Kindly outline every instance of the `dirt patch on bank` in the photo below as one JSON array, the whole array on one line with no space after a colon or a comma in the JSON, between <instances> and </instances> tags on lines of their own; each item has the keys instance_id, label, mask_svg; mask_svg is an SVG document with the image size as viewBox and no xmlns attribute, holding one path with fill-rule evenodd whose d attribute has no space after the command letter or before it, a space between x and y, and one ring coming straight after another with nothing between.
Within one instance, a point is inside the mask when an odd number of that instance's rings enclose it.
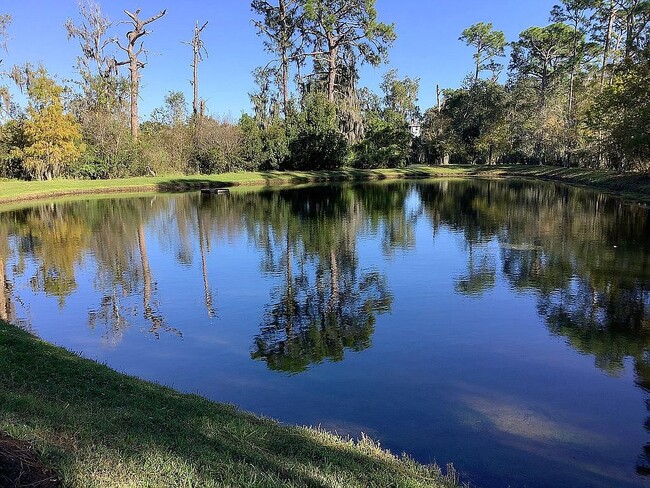
<instances>
[{"instance_id":1,"label":"dirt patch on bank","mask_svg":"<svg viewBox=\"0 0 650 488\"><path fill-rule=\"evenodd\" d=\"M28 487L49 488L57 488L63 486L55 472L41 461L30 444L10 437L4 434L0 433L0 488L24 488Z\"/></svg>"}]
</instances>

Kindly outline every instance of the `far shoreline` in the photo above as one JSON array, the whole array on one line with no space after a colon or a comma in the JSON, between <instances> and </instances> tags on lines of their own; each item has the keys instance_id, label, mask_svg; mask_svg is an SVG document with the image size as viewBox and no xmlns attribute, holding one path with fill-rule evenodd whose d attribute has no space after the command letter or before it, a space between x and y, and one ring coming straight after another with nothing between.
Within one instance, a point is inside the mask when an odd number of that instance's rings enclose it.
<instances>
[{"instance_id":1,"label":"far shoreline","mask_svg":"<svg viewBox=\"0 0 650 488\"><path fill-rule=\"evenodd\" d=\"M641 204L650 205L650 173L618 173L607 170L596 170L547 166L506 165L492 166L455 165L443 166L433 166L417 165L403 168L387 169L345 169L325 171L287 171L241 172L205 175L176 175L98 180L57 179L46 181L0 180L0 210L6 204L45 200L69 196L96 195L154 192L177 192L197 190L204 188L263 187L318 183L354 181L372 181L406 179L427 179L457 177L466 178L512 178L528 180L549 181L598 191Z\"/></svg>"}]
</instances>

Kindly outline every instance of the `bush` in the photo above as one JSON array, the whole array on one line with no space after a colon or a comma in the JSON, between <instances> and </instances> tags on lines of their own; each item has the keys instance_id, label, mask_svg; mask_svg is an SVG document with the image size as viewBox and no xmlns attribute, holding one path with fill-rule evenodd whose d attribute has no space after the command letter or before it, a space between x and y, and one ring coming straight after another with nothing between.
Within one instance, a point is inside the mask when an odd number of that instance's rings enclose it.
<instances>
[{"instance_id":1,"label":"bush","mask_svg":"<svg viewBox=\"0 0 650 488\"><path fill-rule=\"evenodd\" d=\"M210 117L193 122L194 139L190 164L190 168L202 174L220 173L256 169L255 164L243 158L245 143L244 134L240 127L226 121L222 122Z\"/></svg>"},{"instance_id":2,"label":"bush","mask_svg":"<svg viewBox=\"0 0 650 488\"><path fill-rule=\"evenodd\" d=\"M365 139L355 146L355 153L353 163L355 167L367 169L384 168L395 168L402 167L408 164L412 157L412 137L408 126L402 119L395 117L387 117L383 119L377 118L369 122Z\"/></svg>"},{"instance_id":3,"label":"bush","mask_svg":"<svg viewBox=\"0 0 650 488\"><path fill-rule=\"evenodd\" d=\"M253 168L261 170L276 170L285 166L286 161L289 156L289 140L286 125L282 119L276 119L262 126L252 117L246 114L242 116L238 126L242 132L242 156Z\"/></svg>"},{"instance_id":4,"label":"bush","mask_svg":"<svg viewBox=\"0 0 650 488\"><path fill-rule=\"evenodd\" d=\"M302 111L294 116L292 123L292 131L295 135L289 143L289 156L283 168L299 170L328 170L340 168L344 165L348 156L348 147L346 138L339 132L336 108L322 93L311 93L304 96Z\"/></svg>"}]
</instances>

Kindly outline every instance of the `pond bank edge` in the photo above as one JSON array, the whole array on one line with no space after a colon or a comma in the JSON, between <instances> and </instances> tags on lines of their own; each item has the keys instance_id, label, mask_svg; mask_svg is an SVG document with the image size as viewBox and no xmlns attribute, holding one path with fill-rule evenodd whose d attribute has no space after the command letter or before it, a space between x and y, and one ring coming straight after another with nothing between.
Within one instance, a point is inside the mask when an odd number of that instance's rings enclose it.
<instances>
[{"instance_id":1,"label":"pond bank edge","mask_svg":"<svg viewBox=\"0 0 650 488\"><path fill-rule=\"evenodd\" d=\"M308 172L282 171L229 173L200 176L145 177L107 180L59 180L39 182L27 182L15 180L0 181L0 189L3 184L10 185L13 195L0 196L0 206L8 204L49 199L70 196L149 192L179 192L211 188L256 187L351 181L364 181L441 178L451 177L500 179L507 178L548 181L595 190L630 201L650 205L650 173L617 173L606 170L594 170L548 166L428 166L418 165L405 168L368 170L350 169Z\"/></svg>"},{"instance_id":2,"label":"pond bank edge","mask_svg":"<svg viewBox=\"0 0 650 488\"><path fill-rule=\"evenodd\" d=\"M28 442L47 466L53 468L66 486L120 486L127 484L154 486L161 482L170 486L180 484L196 486L418 486L458 487L457 475L451 467L446 476L434 465L422 465L405 456L395 456L365 437L355 442L319 429L286 425L239 410L234 406L213 402L197 395L183 394L169 388L120 373L108 367L46 342L19 328L0 320L0 431L21 442Z\"/></svg>"}]
</instances>

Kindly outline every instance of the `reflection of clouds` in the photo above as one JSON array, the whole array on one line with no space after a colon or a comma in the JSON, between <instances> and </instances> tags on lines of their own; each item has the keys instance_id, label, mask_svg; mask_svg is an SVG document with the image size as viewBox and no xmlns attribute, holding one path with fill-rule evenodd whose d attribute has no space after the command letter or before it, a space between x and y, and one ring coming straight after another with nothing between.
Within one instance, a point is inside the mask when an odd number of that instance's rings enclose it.
<instances>
[{"instance_id":1,"label":"reflection of clouds","mask_svg":"<svg viewBox=\"0 0 650 488\"><path fill-rule=\"evenodd\" d=\"M508 451L514 449L526 453L534 464L542 462L547 464L550 470L554 466L580 475L584 482L588 481L593 487L627 486L633 481L634 475L625 464L602 453L603 446L612 447L618 441L576 426L553 419L547 415L504 395L496 395L486 391L462 394L457 400L467 408L461 415L460 422L473 429L489 436L492 431L496 450L504 448ZM465 384L466 389L471 388L474 392L478 389Z\"/></svg>"},{"instance_id":2,"label":"reflection of clouds","mask_svg":"<svg viewBox=\"0 0 650 488\"><path fill-rule=\"evenodd\" d=\"M509 449L516 449L529 455L533 458L537 458L537 462L543 462L550 467L554 465L559 466L579 476L581 481L580 485L608 488L615 486L634 486L640 484L631 469L619 460L612 460L603 455L599 455L590 451L586 454L579 446L575 449L562 449L555 445L549 445L542 441L532 441L527 438L508 437L502 440L502 444Z\"/></svg>"},{"instance_id":3,"label":"reflection of clouds","mask_svg":"<svg viewBox=\"0 0 650 488\"><path fill-rule=\"evenodd\" d=\"M483 423L488 422L490 427L506 434L544 443L560 443L588 446L607 443L606 439L591 432L566 423L562 423L552 419L523 405L512 402L510 403L494 397L467 394L461 397L461 402L474 412L480 415L480 420L475 417L470 418L469 423L478 424L476 428L480 428Z\"/></svg>"}]
</instances>

